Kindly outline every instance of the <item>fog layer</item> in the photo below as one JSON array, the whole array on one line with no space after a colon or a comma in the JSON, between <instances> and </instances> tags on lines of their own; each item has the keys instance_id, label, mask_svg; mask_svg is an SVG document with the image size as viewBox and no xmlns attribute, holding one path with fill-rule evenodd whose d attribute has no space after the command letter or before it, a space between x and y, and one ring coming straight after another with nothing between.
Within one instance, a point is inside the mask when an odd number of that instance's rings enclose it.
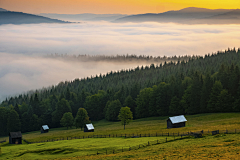
<instances>
[{"instance_id":1,"label":"fog layer","mask_svg":"<svg viewBox=\"0 0 240 160\"><path fill-rule=\"evenodd\" d=\"M65 24L13 25L0 25L0 97L4 98L9 95L20 93L33 89L37 89L54 85L62 81L75 79L108 72L112 70L117 70L135 67L139 65L144 65L143 62L135 63L127 63L123 62L119 63L109 62L80 62L63 61L59 59L45 58L45 55L59 53L57 54L96 55L124 55L128 54L156 56L193 55L203 55L230 47L240 47L240 29L239 25L184 25L151 23L144 23L136 24L132 23L120 24L114 24L105 22L97 23L90 23Z\"/></svg>"}]
</instances>

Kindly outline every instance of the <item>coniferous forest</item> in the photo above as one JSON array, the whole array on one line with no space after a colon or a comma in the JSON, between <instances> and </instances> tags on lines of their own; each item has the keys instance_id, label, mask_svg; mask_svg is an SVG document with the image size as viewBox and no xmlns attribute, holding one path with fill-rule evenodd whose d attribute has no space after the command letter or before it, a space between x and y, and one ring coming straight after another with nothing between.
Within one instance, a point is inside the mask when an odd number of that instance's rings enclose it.
<instances>
[{"instance_id":1,"label":"coniferous forest","mask_svg":"<svg viewBox=\"0 0 240 160\"><path fill-rule=\"evenodd\" d=\"M95 121L103 119L111 121L118 121L117 117L121 107L128 106L133 113L134 119L155 116L170 116L182 114L191 114L221 112L240 112L240 49L236 50L235 48L213 54L208 54L202 57L198 56L189 57L189 60L180 60L176 62L166 62L162 64L153 64L149 66L144 66L133 69L117 71L112 71L106 74L93 77L80 79L76 79L72 81L60 82L58 85L30 92L13 97L9 97L0 104L0 136L6 135L11 131L19 131L26 132L40 130L41 125L48 124L50 128L60 127L60 121L65 112L71 112L74 118L79 108L86 108L91 121Z\"/></svg>"}]
</instances>

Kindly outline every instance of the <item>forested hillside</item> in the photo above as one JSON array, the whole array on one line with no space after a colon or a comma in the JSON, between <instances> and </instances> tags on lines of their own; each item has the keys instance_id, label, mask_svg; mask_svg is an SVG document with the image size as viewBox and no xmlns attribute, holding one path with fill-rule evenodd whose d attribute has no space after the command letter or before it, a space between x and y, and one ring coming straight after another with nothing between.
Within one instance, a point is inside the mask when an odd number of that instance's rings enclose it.
<instances>
[{"instance_id":1,"label":"forested hillside","mask_svg":"<svg viewBox=\"0 0 240 160\"><path fill-rule=\"evenodd\" d=\"M124 70L109 73L89 78L79 79L69 82L62 82L57 85L47 89L38 90L34 93L23 94L16 97L9 98L2 102L0 109L0 135L6 135L10 131L16 131L20 130L23 132L39 130L41 125L47 124L51 127L60 127L60 120L65 112L71 112L75 118L78 108L85 108L87 111L91 120L97 120L106 119L112 121L116 120L121 106L126 106L130 107L135 118L139 118L155 116L166 116L182 114L191 114L211 112L225 112L240 111L240 72L239 68L240 62L240 50L230 49L226 51L222 51L212 55L208 54L203 57L191 57L187 62L183 60L176 63L172 62L156 65L138 67L134 69Z\"/></svg>"}]
</instances>

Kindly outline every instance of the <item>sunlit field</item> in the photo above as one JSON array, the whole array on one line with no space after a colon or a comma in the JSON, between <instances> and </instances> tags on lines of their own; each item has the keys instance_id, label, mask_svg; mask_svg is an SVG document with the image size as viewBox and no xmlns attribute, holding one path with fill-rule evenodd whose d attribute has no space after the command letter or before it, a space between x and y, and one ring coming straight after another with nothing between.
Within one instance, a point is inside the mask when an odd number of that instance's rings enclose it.
<instances>
[{"instance_id":1,"label":"sunlit field","mask_svg":"<svg viewBox=\"0 0 240 160\"><path fill-rule=\"evenodd\" d=\"M207 113L209 114L186 115L187 122L186 123L186 127L181 128L177 128L167 129L166 121L168 117L156 117L146 118L134 120L128 125L126 125L126 129L124 130L120 122L111 122L103 120L99 121L93 123L96 131L88 133L83 132L83 130L74 128L67 130L67 128L60 128L50 129L49 133L41 134L40 130L38 131L23 133L23 138L29 141L35 142L36 141L43 141L52 139L72 137L79 137L85 136L85 137L93 135L107 135L112 134L110 135L133 134L159 134L166 133L191 132L205 130L203 131L224 130L229 130L240 129L240 113ZM0 141L6 139L8 140L8 137L0 137Z\"/></svg>"},{"instance_id":2,"label":"sunlit field","mask_svg":"<svg viewBox=\"0 0 240 160\"><path fill-rule=\"evenodd\" d=\"M212 136L210 131L209 134L205 134L203 138L182 137L184 138L178 137L167 137L167 144L166 141L166 137L162 136L156 137L116 138L96 138L78 139L29 144L24 143L21 145L9 145L7 142L0 144L2 153L0 159L53 159L57 158L76 159L114 159L123 159L127 158L138 159L185 159L187 158L192 159L207 158L216 159L220 158L225 159L234 159L238 158L240 151L240 138L239 134L223 134ZM187 115L186 118L187 120L186 127L171 129L167 129L166 124L167 117L155 117L135 120L126 126L126 131L120 123L121 122L113 122L103 121L93 122L95 128L95 132L89 133L85 133L79 129L70 129L62 128L50 129L49 133L42 134L38 131L26 133L23 133L23 138L33 142L61 138L94 135L109 135L132 134L136 135L143 134L157 134L166 133L191 132L203 130L205 131L220 130L231 130L240 129L240 113L208 113L210 114ZM1 137L0 141L6 139L8 140L8 137ZM149 141L151 145L147 145ZM129 147L133 148L129 151ZM156 144L158 142L161 144Z\"/></svg>"}]
</instances>

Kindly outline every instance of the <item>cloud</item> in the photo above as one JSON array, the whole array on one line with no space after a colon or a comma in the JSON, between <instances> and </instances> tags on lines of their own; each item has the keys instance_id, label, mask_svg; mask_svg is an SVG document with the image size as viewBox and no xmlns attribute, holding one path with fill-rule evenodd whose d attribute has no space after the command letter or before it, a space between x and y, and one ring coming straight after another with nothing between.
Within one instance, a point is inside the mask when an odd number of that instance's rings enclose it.
<instances>
[{"instance_id":1,"label":"cloud","mask_svg":"<svg viewBox=\"0 0 240 160\"><path fill-rule=\"evenodd\" d=\"M85 62L67 61L58 59L50 58L46 58L37 56L33 56L17 54L0 53L0 88L0 98L2 100L8 96L22 93L31 90L40 89L43 87L48 87L52 85L56 85L62 81L70 81L79 78L89 77L99 75L100 73L104 74L108 72L113 71L124 69L133 68L137 67L139 65L136 63L124 63L102 62Z\"/></svg>"},{"instance_id":2,"label":"cloud","mask_svg":"<svg viewBox=\"0 0 240 160\"><path fill-rule=\"evenodd\" d=\"M119 70L125 68L131 68L142 64L117 63L119 64L98 62L98 63L83 62L79 63L63 61L56 59L48 59L43 57L44 55L57 53L60 54L70 54L109 55L120 55L129 54L157 56L192 55L203 55L230 47L240 47L240 29L239 25L184 25L153 23L134 23L116 24L104 22L91 22L87 23L65 24L42 24L20 25L1 25L0 28L0 88L0 96L4 97L8 95L19 93L30 90L57 84L61 81L70 80L108 72L112 70Z\"/></svg>"}]
</instances>

